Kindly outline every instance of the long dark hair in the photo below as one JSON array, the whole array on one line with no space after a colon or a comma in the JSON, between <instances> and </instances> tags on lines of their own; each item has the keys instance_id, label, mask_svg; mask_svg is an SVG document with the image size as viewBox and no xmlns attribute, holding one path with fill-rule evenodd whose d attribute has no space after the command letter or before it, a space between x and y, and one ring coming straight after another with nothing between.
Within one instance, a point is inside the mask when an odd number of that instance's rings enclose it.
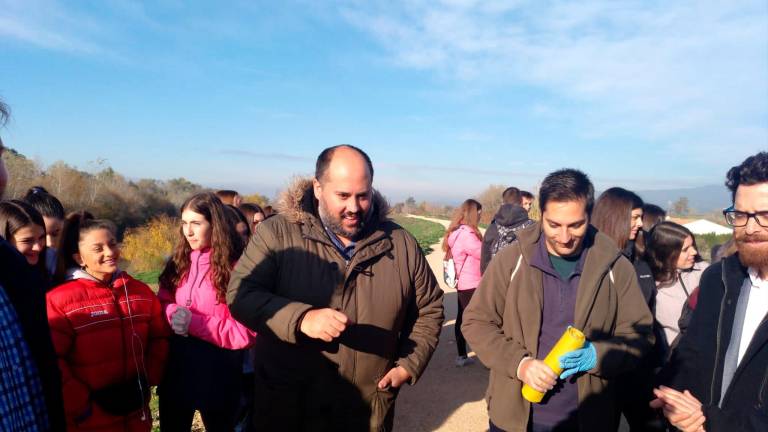
<instances>
[{"instance_id":1,"label":"long dark hair","mask_svg":"<svg viewBox=\"0 0 768 432\"><path fill-rule=\"evenodd\" d=\"M596 202L591 216L590 223L600 231L612 238L616 243L620 250L624 250L628 242L632 224L631 216L632 210L643 207L643 201L639 196L632 192L622 188L614 187L603 192Z\"/></svg>"},{"instance_id":2,"label":"long dark hair","mask_svg":"<svg viewBox=\"0 0 768 432\"><path fill-rule=\"evenodd\" d=\"M462 225L466 225L470 227L478 238L482 241L482 236L478 228L478 225L480 217L478 213L482 208L482 205L476 200L472 199L468 199L463 202L461 206L455 210L450 223L443 237L442 248L444 252L447 252L449 248L448 241L450 234Z\"/></svg>"},{"instance_id":3,"label":"long dark hair","mask_svg":"<svg viewBox=\"0 0 768 432\"><path fill-rule=\"evenodd\" d=\"M74 255L79 252L79 242L87 233L99 229L104 229L110 232L116 237L116 227L114 223L108 220L102 219L95 219L91 213L86 211L80 211L71 213L65 218L59 242L56 249L58 253L57 257L56 268L53 279L55 283L59 284L66 281L67 274L71 269L81 266L75 260Z\"/></svg>"},{"instance_id":4,"label":"long dark hair","mask_svg":"<svg viewBox=\"0 0 768 432\"><path fill-rule=\"evenodd\" d=\"M64 208L60 201L53 195L50 194L46 189L41 186L34 186L28 190L23 200L36 208L42 216L46 217L64 220L65 216Z\"/></svg>"},{"instance_id":5,"label":"long dark hair","mask_svg":"<svg viewBox=\"0 0 768 432\"><path fill-rule=\"evenodd\" d=\"M692 232L682 225L668 221L664 221L653 227L648 235L645 253L645 259L651 269L653 275L655 280L660 283L666 283L674 280L677 272L676 265L686 238L691 237L693 244L696 248L695 237ZM697 263L703 259L698 254L695 259Z\"/></svg>"},{"instance_id":6,"label":"long dark hair","mask_svg":"<svg viewBox=\"0 0 768 432\"><path fill-rule=\"evenodd\" d=\"M653 204L645 203L642 207L643 211L643 215L642 219L643 223L643 229L639 231L635 242L635 248L636 256L644 256L646 248L647 238L652 228L659 223L664 221L666 218L666 212L660 207Z\"/></svg>"},{"instance_id":7,"label":"long dark hair","mask_svg":"<svg viewBox=\"0 0 768 432\"><path fill-rule=\"evenodd\" d=\"M232 265L238 260L244 247L243 240L237 233L228 216L228 211L222 202L215 194L209 192L194 195L185 201L180 208L180 213L190 210L203 216L211 225L211 281L216 289L220 300L225 298L227 286L229 282ZM180 225L178 232L178 239L171 258L167 263L159 278L160 289L166 289L173 295L181 282L188 274L191 264L190 255L192 250Z\"/></svg>"},{"instance_id":8,"label":"long dark hair","mask_svg":"<svg viewBox=\"0 0 768 432\"><path fill-rule=\"evenodd\" d=\"M19 230L30 225L37 225L43 228L43 232L45 232L45 224L42 216L36 209L26 202L18 200L11 200L9 201L0 202L0 235L8 241L13 243L13 235ZM46 247L42 248L38 261L34 267L49 281L49 277L46 264Z\"/></svg>"}]
</instances>

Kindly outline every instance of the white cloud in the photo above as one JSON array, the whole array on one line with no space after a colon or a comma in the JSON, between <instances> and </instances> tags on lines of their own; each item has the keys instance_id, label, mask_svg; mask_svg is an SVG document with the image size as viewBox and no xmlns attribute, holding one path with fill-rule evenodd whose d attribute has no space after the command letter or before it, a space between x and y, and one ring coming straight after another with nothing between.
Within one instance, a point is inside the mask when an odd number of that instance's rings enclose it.
<instances>
[{"instance_id":1,"label":"white cloud","mask_svg":"<svg viewBox=\"0 0 768 432\"><path fill-rule=\"evenodd\" d=\"M522 85L532 85L563 101L563 107L555 107L551 101L533 107L532 115L568 114L588 137L633 137L655 142L678 155L691 151L690 142L707 142L743 152L768 146L768 5L763 0L722 2L714 1L655 2L643 1L607 2L603 1L507 2L484 3L467 0L415 1L354 2L341 10L345 20L376 38L397 66L433 72L442 79L452 80L463 93L470 87L492 91ZM718 154L703 153L692 156L714 164Z\"/></svg>"}]
</instances>

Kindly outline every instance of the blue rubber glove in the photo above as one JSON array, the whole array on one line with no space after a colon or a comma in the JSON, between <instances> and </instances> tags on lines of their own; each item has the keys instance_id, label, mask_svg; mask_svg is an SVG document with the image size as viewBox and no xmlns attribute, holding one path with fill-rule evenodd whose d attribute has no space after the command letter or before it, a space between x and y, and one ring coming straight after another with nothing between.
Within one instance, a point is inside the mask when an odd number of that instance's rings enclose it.
<instances>
[{"instance_id":1,"label":"blue rubber glove","mask_svg":"<svg viewBox=\"0 0 768 432\"><path fill-rule=\"evenodd\" d=\"M588 371L596 366L597 357L596 350L591 342L587 341L582 349L579 349L563 355L559 358L560 367L564 370L563 371L560 376L561 379L565 379L577 373Z\"/></svg>"}]
</instances>

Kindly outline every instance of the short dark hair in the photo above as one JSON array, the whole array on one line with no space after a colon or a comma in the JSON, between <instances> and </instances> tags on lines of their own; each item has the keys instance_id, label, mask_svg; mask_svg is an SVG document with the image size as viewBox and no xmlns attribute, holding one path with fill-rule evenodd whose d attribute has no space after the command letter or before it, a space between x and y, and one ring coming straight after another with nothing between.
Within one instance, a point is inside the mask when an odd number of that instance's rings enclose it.
<instances>
[{"instance_id":1,"label":"short dark hair","mask_svg":"<svg viewBox=\"0 0 768 432\"><path fill-rule=\"evenodd\" d=\"M47 192L47 190L41 186L34 186L28 190L23 200L31 205L44 217L54 218L63 220L65 217L65 212L62 203L54 196Z\"/></svg>"},{"instance_id":2,"label":"short dark hair","mask_svg":"<svg viewBox=\"0 0 768 432\"><path fill-rule=\"evenodd\" d=\"M373 178L374 172L371 160L367 154L359 148L348 144L341 144L324 149L317 158L315 172L315 177L319 182L324 177L336 150L343 147L348 148L357 152L363 157L367 165L370 175L371 182Z\"/></svg>"},{"instance_id":3,"label":"short dark hair","mask_svg":"<svg viewBox=\"0 0 768 432\"><path fill-rule=\"evenodd\" d=\"M507 187L502 194L502 199L504 204L514 204L519 205L521 202L521 197L520 190L515 187Z\"/></svg>"},{"instance_id":4,"label":"short dark hair","mask_svg":"<svg viewBox=\"0 0 768 432\"><path fill-rule=\"evenodd\" d=\"M727 173L725 185L728 187L732 194L732 202L735 201L736 191L740 185L753 185L768 182L768 152L760 152L755 155L749 157L743 161L740 165L732 167Z\"/></svg>"},{"instance_id":5,"label":"short dark hair","mask_svg":"<svg viewBox=\"0 0 768 432\"><path fill-rule=\"evenodd\" d=\"M546 205L549 201L585 201L587 214L590 214L594 204L594 189L593 185L586 174L576 169L561 169L546 176L541 185L539 192L539 206L542 213L545 211Z\"/></svg>"},{"instance_id":6,"label":"short dark hair","mask_svg":"<svg viewBox=\"0 0 768 432\"><path fill-rule=\"evenodd\" d=\"M534 198L533 194L531 192L525 191L520 191L521 201L522 199L523 198L533 200Z\"/></svg>"},{"instance_id":7,"label":"short dark hair","mask_svg":"<svg viewBox=\"0 0 768 432\"><path fill-rule=\"evenodd\" d=\"M232 190L219 190L214 193L222 202L223 204L228 205L232 205L233 201L234 201L235 197L239 195L238 191Z\"/></svg>"}]
</instances>

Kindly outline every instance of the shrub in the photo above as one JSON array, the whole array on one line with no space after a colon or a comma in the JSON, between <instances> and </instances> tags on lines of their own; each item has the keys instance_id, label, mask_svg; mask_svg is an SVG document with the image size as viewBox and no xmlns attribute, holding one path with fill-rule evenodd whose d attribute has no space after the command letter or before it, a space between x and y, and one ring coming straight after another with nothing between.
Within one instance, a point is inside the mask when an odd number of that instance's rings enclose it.
<instances>
[{"instance_id":1,"label":"shrub","mask_svg":"<svg viewBox=\"0 0 768 432\"><path fill-rule=\"evenodd\" d=\"M122 250L122 258L129 262L129 270L134 273L142 273L156 271L162 268L165 262L172 252L176 239L179 225L178 219L162 215L151 220L145 225L135 228L129 229L124 236Z\"/></svg>"}]
</instances>

